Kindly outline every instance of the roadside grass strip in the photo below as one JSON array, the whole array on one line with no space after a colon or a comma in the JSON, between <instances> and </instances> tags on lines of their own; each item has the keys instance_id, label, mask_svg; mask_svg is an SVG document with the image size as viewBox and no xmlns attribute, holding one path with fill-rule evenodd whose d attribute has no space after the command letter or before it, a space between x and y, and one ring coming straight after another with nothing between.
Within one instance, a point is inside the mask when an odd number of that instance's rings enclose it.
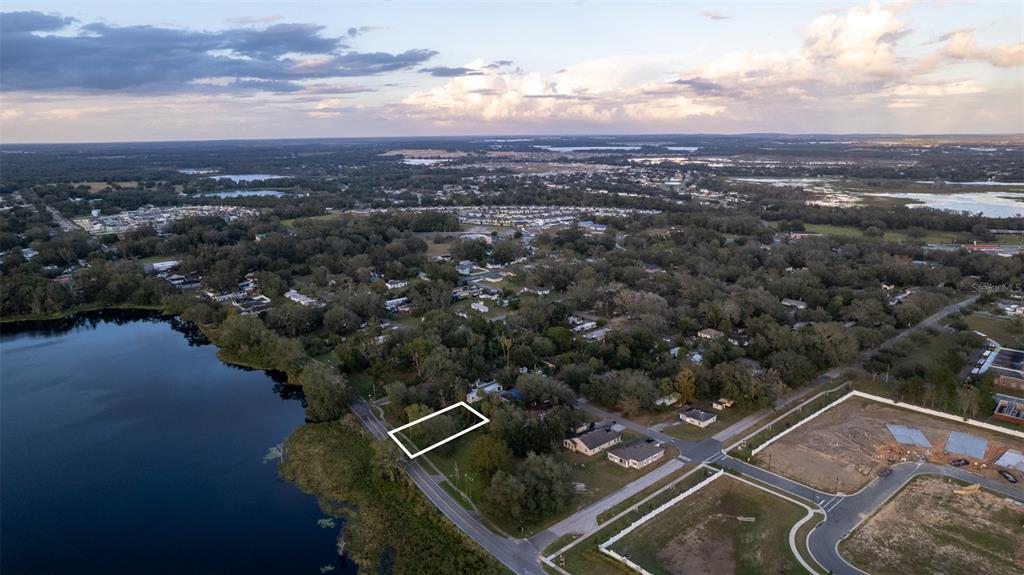
<instances>
[{"instance_id":1,"label":"roadside grass strip","mask_svg":"<svg viewBox=\"0 0 1024 575\"><path fill-rule=\"evenodd\" d=\"M388 435L403 451L410 459L414 459L489 423L489 419L481 413L464 402L464 400L454 404L420 418L389 431ZM423 423L433 418L458 408L464 408L480 419L480 421L464 429L414 452L409 449L398 437L401 432Z\"/></svg>"}]
</instances>

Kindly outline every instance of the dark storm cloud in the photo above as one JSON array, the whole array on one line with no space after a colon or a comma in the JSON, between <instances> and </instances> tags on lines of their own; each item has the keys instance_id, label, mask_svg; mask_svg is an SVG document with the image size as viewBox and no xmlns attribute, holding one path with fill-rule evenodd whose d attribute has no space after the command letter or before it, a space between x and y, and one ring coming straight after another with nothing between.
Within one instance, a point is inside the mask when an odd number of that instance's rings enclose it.
<instances>
[{"instance_id":1,"label":"dark storm cloud","mask_svg":"<svg viewBox=\"0 0 1024 575\"><path fill-rule=\"evenodd\" d=\"M270 89L277 92L294 91L301 87L295 81L322 78L368 76L413 68L423 64L437 53L431 50L409 50L399 53L366 53L350 50L343 37L323 36L324 27L316 24L276 24L263 28L238 28L213 32L184 30L151 26L112 26L100 23L82 25L74 35L46 35L38 33L63 30L75 22L71 19L35 12L0 14L4 33L0 39L2 90L122 90L160 92L191 90L195 81L211 78L236 78L236 82L226 85L238 90ZM311 58L296 59L294 53Z\"/></svg>"},{"instance_id":2,"label":"dark storm cloud","mask_svg":"<svg viewBox=\"0 0 1024 575\"><path fill-rule=\"evenodd\" d=\"M54 31L67 27L75 22L75 18L63 17L58 14L46 14L36 11L22 11L20 12L8 12L0 14L0 33L7 34Z\"/></svg>"},{"instance_id":3,"label":"dark storm cloud","mask_svg":"<svg viewBox=\"0 0 1024 575\"><path fill-rule=\"evenodd\" d=\"M471 76L481 75L483 73L480 70L463 67L449 67L439 66L437 67L423 68L418 71L436 77L443 77L448 78L452 77Z\"/></svg>"},{"instance_id":4,"label":"dark storm cloud","mask_svg":"<svg viewBox=\"0 0 1024 575\"><path fill-rule=\"evenodd\" d=\"M671 84L688 87L695 95L702 96L738 96L737 92L713 81L698 77L674 80Z\"/></svg>"}]
</instances>

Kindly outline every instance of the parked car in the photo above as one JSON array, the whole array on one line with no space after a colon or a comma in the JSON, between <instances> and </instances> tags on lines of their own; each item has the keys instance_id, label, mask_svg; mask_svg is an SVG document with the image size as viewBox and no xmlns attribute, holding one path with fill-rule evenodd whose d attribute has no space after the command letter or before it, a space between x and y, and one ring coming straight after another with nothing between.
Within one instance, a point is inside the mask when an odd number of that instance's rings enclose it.
<instances>
[{"instance_id":1,"label":"parked car","mask_svg":"<svg viewBox=\"0 0 1024 575\"><path fill-rule=\"evenodd\" d=\"M998 473L1007 480L1010 484L1015 484L1019 481L1014 475L1007 471L1003 470L999 470Z\"/></svg>"},{"instance_id":2,"label":"parked car","mask_svg":"<svg viewBox=\"0 0 1024 575\"><path fill-rule=\"evenodd\" d=\"M951 461L948 463L952 466L956 467L960 467L968 465L969 463L967 460L963 459L958 459Z\"/></svg>"},{"instance_id":3,"label":"parked car","mask_svg":"<svg viewBox=\"0 0 1024 575\"><path fill-rule=\"evenodd\" d=\"M887 467L883 469L878 472L878 477L883 478L887 477L892 474L892 469Z\"/></svg>"}]
</instances>

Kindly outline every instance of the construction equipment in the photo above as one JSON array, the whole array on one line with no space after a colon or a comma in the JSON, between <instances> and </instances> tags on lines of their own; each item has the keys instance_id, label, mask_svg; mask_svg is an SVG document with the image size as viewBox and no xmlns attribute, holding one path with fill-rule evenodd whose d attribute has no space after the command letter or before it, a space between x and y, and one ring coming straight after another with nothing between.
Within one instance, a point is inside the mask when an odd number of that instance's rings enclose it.
<instances>
[{"instance_id":1,"label":"construction equipment","mask_svg":"<svg viewBox=\"0 0 1024 575\"><path fill-rule=\"evenodd\" d=\"M972 485L954 490L954 494L959 495L967 495L977 493L981 490L981 484L972 484Z\"/></svg>"}]
</instances>

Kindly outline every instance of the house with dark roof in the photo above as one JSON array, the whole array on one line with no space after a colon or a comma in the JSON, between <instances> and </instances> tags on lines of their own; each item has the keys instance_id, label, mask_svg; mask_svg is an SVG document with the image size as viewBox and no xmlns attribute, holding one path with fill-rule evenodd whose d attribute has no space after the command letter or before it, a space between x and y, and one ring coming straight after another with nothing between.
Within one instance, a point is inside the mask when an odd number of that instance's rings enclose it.
<instances>
[{"instance_id":1,"label":"house with dark roof","mask_svg":"<svg viewBox=\"0 0 1024 575\"><path fill-rule=\"evenodd\" d=\"M713 413L707 412L697 408L690 408L685 410L680 414L680 418L687 423L703 428L709 426L717 420L717 416Z\"/></svg>"},{"instance_id":2,"label":"house with dark roof","mask_svg":"<svg viewBox=\"0 0 1024 575\"><path fill-rule=\"evenodd\" d=\"M624 468L641 469L662 458L665 453L665 449L658 444L641 440L618 447L607 452L608 459Z\"/></svg>"},{"instance_id":3,"label":"house with dark roof","mask_svg":"<svg viewBox=\"0 0 1024 575\"><path fill-rule=\"evenodd\" d=\"M562 444L569 450L590 456L608 448L622 442L621 434L610 427L599 427L586 432L574 437L565 439Z\"/></svg>"}]
</instances>

